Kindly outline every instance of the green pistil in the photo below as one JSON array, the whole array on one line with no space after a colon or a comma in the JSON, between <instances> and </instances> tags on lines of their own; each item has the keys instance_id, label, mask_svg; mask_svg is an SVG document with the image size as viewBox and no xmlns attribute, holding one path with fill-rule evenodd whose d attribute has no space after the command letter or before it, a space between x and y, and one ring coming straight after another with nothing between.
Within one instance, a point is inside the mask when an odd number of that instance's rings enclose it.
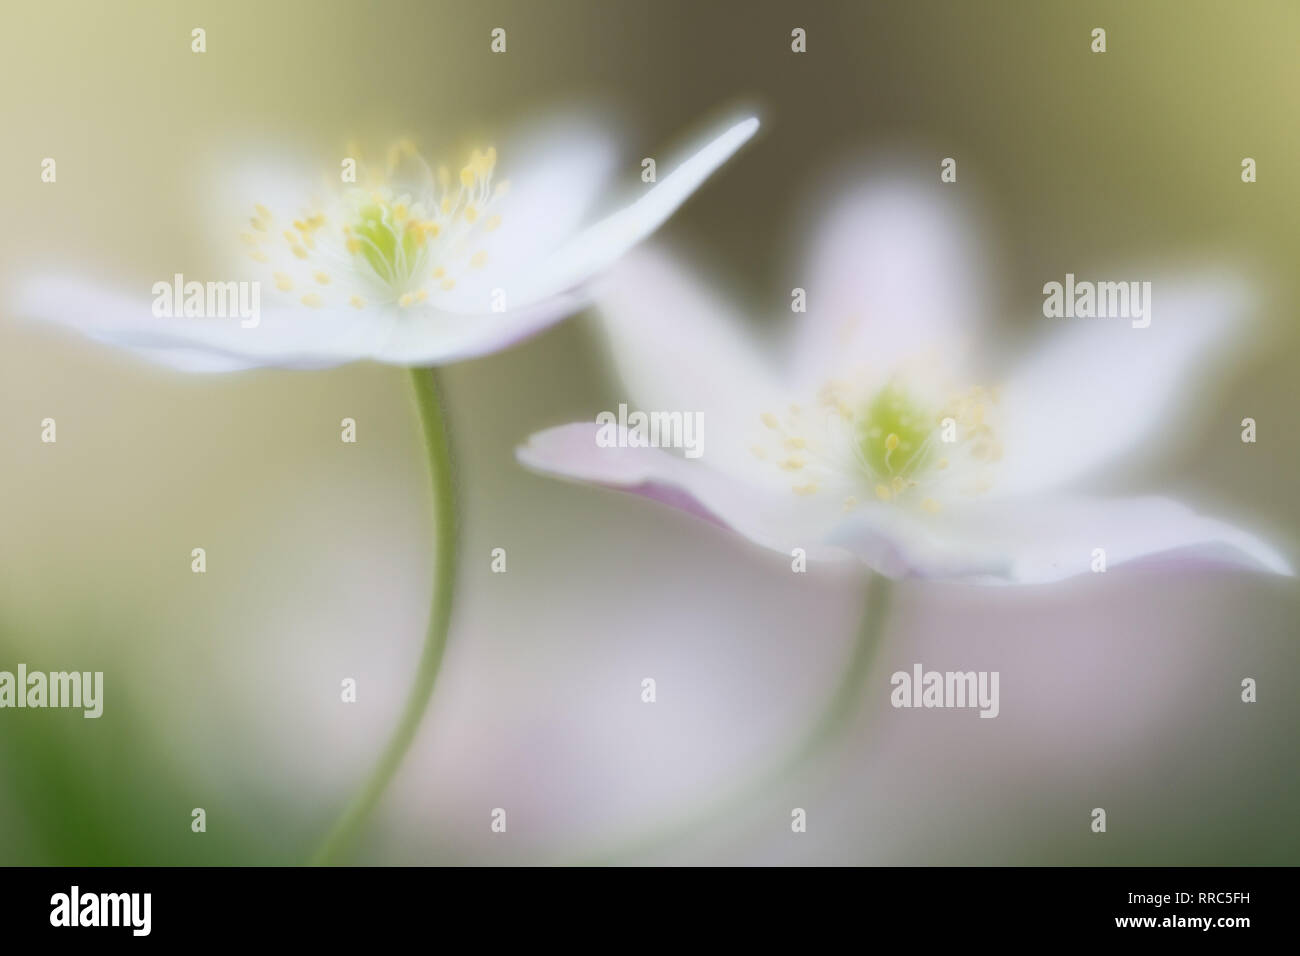
<instances>
[{"instance_id":1,"label":"green pistil","mask_svg":"<svg viewBox=\"0 0 1300 956\"><path fill-rule=\"evenodd\" d=\"M917 403L899 388L891 385L882 389L868 404L858 420L857 439L861 455L876 477L884 478L907 473L909 468L923 464L919 459L925 441L935 426L935 418L931 411Z\"/></svg>"},{"instance_id":2,"label":"green pistil","mask_svg":"<svg viewBox=\"0 0 1300 956\"><path fill-rule=\"evenodd\" d=\"M355 234L363 240L358 250L378 276L387 281L399 280L409 273L417 257L418 243L415 231L403 228L400 240L393 227L385 218L386 211L391 222L391 210L375 203L361 208L358 221L353 228ZM402 265L399 269L398 257L399 241L403 259Z\"/></svg>"}]
</instances>

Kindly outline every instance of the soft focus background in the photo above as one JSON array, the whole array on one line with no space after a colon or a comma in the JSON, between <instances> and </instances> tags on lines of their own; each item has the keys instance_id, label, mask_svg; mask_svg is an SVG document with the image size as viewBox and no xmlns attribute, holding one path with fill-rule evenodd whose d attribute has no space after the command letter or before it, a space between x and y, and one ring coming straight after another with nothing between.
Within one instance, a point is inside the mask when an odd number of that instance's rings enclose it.
<instances>
[{"instance_id":1,"label":"soft focus background","mask_svg":"<svg viewBox=\"0 0 1300 956\"><path fill-rule=\"evenodd\" d=\"M909 156L938 184L938 160L958 157L961 198L977 209L1003 341L1012 349L1042 333L1041 285L1068 272L1129 277L1148 264L1228 264L1251 276L1264 296L1246 362L1189 385L1175 448L1109 476L1098 491L1171 493L1263 532L1295 556L1300 515L1295 373L1300 350L1299 7L1290 0L1051 3L510 0L506 2L50 2L9 6L0 42L1 302L25 269L56 264L143 287L176 271L198 273L231 237L210 234L204 214L211 166L292 144L334 169L343 143L412 133L422 145L452 146L587 104L617 111L625 168L611 204L638 191L641 156L662 156L741 107L759 111L764 130L658 234L753 310L756 328L786 309L823 183L859 158ZM0 312L0 668L105 670L106 715L94 722L73 711L0 711L0 863L299 863L365 775L403 700L423 635L431 577L427 479L405 375L379 366L186 378L55 330L17 322ZM462 473L466 529L462 594L437 695L410 757L362 838L358 863L561 862L588 858L699 804L781 753L816 714L846 657L863 595L853 573L820 569L796 577L782 558L652 503L537 478L515 465L512 448L533 430L615 408L623 396L589 313L504 354L455 366L446 376ZM982 590L960 585L903 585L853 727L815 766L741 805L692 839L616 859L660 863L1299 863L1295 583L1230 572L1119 571L1046 588ZM890 709L887 675L918 661L931 668L1001 670L1002 715ZM508 29L509 53L488 54L492 27ZM359 703L339 703L341 678L359 680ZM509 834L489 832L491 808L508 809ZM1088 52L1092 27L1107 28L1109 53ZM491 548L508 549L508 574L489 573ZM1092 807L1108 809L1109 833L1089 833ZM1259 183L1240 183L1241 157L1258 159ZM790 833L790 807L808 809L808 833ZM338 441L343 416L358 420L359 444ZM190 574L190 549L207 548L208 574ZM1239 421L1258 419L1259 444L1241 444ZM58 159L58 184L39 182L42 157ZM1259 703L1239 702L1245 676L1259 679ZM190 833L190 808L207 809L208 833ZM792 27L808 30L808 54L790 53ZM58 419L58 444L38 441L44 417ZM192 27L207 28L207 54L189 52ZM658 704L639 703L645 676L658 680Z\"/></svg>"}]
</instances>

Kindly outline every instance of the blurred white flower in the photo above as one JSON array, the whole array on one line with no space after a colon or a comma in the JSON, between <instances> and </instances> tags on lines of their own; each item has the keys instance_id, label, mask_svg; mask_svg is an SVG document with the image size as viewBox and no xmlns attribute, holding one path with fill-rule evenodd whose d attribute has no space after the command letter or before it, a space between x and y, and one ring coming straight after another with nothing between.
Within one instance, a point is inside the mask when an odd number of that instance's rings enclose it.
<instances>
[{"instance_id":1,"label":"blurred white flower","mask_svg":"<svg viewBox=\"0 0 1300 956\"><path fill-rule=\"evenodd\" d=\"M1050 582L1090 571L1101 548L1107 566L1149 557L1212 560L1291 575L1288 560L1258 537L1162 497L1100 498L1061 491L1064 485L1106 463L1129 463L1144 440L1168 429L1198 381L1188 375L1244 313L1245 297L1237 284L1209 279L1155 283L1154 322L1137 330L1126 320L1058 320L1046 347L996 382L981 378L977 361L979 274L966 230L929 194L888 182L844 197L832 209L806 271L807 313L797 315L783 370L773 369L738 317L684 276L680 267L650 249L637 253L615 271L600 302L617 365L639 409L703 411L707 453L696 461L654 447L598 447L594 422L566 425L535 434L518 452L519 461L540 472L630 491L686 509L787 555L802 547L811 558L857 558L887 577L955 577L983 583Z\"/></svg>"},{"instance_id":2,"label":"blurred white flower","mask_svg":"<svg viewBox=\"0 0 1300 956\"><path fill-rule=\"evenodd\" d=\"M354 184L335 171L314 188L314 179L263 168L255 177L262 191L245 196L229 241L242 250L240 264L219 280L259 280L263 294L259 321L243 323L237 318L155 317L147 295L108 288L78 274L34 274L20 284L15 312L71 325L94 339L129 348L163 364L194 371L222 371L259 366L328 367L363 359L413 366L442 364L499 350L586 306L588 281L660 225L757 130L758 120L749 118L721 132L630 205L585 228L580 228L595 197L609 185L609 148L602 133L556 127L520 154L498 157L496 149L476 150L461 168L430 167L407 140L394 145L380 168L358 163ZM512 185L498 177L498 165L517 171Z\"/></svg>"}]
</instances>

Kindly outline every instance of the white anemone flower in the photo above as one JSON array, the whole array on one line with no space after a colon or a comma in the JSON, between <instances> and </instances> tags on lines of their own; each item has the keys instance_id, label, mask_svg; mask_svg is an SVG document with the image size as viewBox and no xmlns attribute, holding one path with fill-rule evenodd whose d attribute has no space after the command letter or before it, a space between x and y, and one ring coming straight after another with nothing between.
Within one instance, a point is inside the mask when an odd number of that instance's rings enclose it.
<instances>
[{"instance_id":1,"label":"white anemone flower","mask_svg":"<svg viewBox=\"0 0 1300 956\"><path fill-rule=\"evenodd\" d=\"M585 307L587 282L662 224L759 126L750 117L721 131L627 206L581 229L596 199L611 186L611 148L604 133L560 123L499 156L495 147L475 149L459 167L430 165L407 139L393 145L382 164L366 164L349 148L356 175L346 182L338 164L327 177L264 167L234 180L256 182L259 191L241 197L237 219L231 215L227 245L239 252L232 267L211 278L213 285L257 281L260 316L206 315L199 306L186 315L178 301L168 314L157 314L155 297L174 277L163 276L152 294L105 285L77 273L31 273L19 286L14 312L71 326L94 339L133 350L154 361L188 371L227 371L260 366L322 368L364 359L415 367L439 365L498 351ZM218 189L224 205L231 182Z\"/></svg>"},{"instance_id":2,"label":"white anemone flower","mask_svg":"<svg viewBox=\"0 0 1300 956\"><path fill-rule=\"evenodd\" d=\"M229 232L230 246L242 250L234 268L207 283L174 275L153 284L150 296L106 287L76 274L32 275L20 283L16 312L73 326L93 339L129 349L159 363L194 372L220 372L264 366L318 368L368 359L409 367L430 466L434 512L434 578L428 628L410 692L394 730L371 771L313 856L314 863L331 863L347 852L411 746L433 693L451 625L457 570L456 482L437 366L497 351L586 306L588 282L664 222L703 182L756 132L759 122L750 117L723 130L624 208L582 229L589 207L610 176L609 152L603 136L549 128L539 146L499 157L494 147L476 149L458 170L430 166L407 140L396 143L380 170L361 163L355 152L315 189L302 178L257 174L265 192L247 197L242 226ZM498 176L498 163L518 172L512 189ZM268 309L261 308L263 286L271 293Z\"/></svg>"},{"instance_id":3,"label":"white anemone flower","mask_svg":"<svg viewBox=\"0 0 1300 956\"><path fill-rule=\"evenodd\" d=\"M690 281L674 261L645 249L612 274L600 302L615 359L636 410L704 414L703 454L694 458L646 443L644 431L624 429L617 447L601 447L593 422L561 426L534 435L517 451L520 462L539 472L644 495L697 514L788 556L799 547L811 558L856 558L886 578L956 578L978 583L1048 583L1133 560L1204 560L1291 575L1288 560L1257 536L1164 497L1098 497L1070 487L1110 466L1131 464L1143 445L1178 423L1198 391L1197 367L1223 354L1226 334L1246 315L1247 296L1239 282L1209 278L1153 281L1151 324L1143 329L1124 318L1055 318L1041 350L994 378L985 377L998 363L978 361L980 276L965 227L932 193L886 180L841 197L827 216L801 285L808 299L778 362L757 345L734 311Z\"/></svg>"}]
</instances>

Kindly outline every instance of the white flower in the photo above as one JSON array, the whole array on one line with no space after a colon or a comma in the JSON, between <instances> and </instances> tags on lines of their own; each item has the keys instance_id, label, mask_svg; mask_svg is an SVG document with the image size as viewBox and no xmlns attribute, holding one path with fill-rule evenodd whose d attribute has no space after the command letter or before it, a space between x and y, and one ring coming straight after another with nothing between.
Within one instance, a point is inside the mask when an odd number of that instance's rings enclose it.
<instances>
[{"instance_id":1,"label":"white flower","mask_svg":"<svg viewBox=\"0 0 1300 956\"><path fill-rule=\"evenodd\" d=\"M1108 463L1130 463L1146 439L1168 429L1197 398L1198 380L1189 374L1205 358L1221 354L1223 334L1244 311L1241 289L1227 281L1155 282L1153 323L1139 330L1124 319L1054 319L1048 344L1004 378L984 379L974 351L979 274L964 233L933 196L887 182L843 198L829 215L805 276L808 312L798 316L779 374L727 307L687 280L678 266L648 249L631 256L609 279L608 297L600 301L617 364L636 408L704 412L705 454L695 461L656 447L597 447L594 424L572 424L537 433L517 452L521 462L537 471L638 493L690 511L787 555L802 547L811 558L856 557L887 577L954 577L983 583L1050 582L1095 569L1100 548L1107 567L1142 558L1217 560L1290 575L1288 560L1256 536L1161 497L1100 498L1060 490Z\"/></svg>"},{"instance_id":2,"label":"white flower","mask_svg":"<svg viewBox=\"0 0 1300 956\"><path fill-rule=\"evenodd\" d=\"M494 147L475 151L460 168L430 167L407 140L394 145L380 169L359 163L355 183L345 182L337 167L328 177L286 177L267 168L256 177L268 194L245 196L238 227L229 233L230 248L240 250L237 267L211 281L259 281L259 319L154 315L151 294L109 288L77 274L30 275L20 286L15 312L71 325L94 339L132 349L153 360L190 371L222 371L259 366L327 367L364 359L413 366L436 365L500 350L587 305L587 282L660 225L758 129L751 117L721 132L625 208L580 230L593 200L608 183L611 165L604 136L573 128L554 128L540 141L499 157ZM503 168L511 171L513 184L500 177Z\"/></svg>"}]
</instances>

